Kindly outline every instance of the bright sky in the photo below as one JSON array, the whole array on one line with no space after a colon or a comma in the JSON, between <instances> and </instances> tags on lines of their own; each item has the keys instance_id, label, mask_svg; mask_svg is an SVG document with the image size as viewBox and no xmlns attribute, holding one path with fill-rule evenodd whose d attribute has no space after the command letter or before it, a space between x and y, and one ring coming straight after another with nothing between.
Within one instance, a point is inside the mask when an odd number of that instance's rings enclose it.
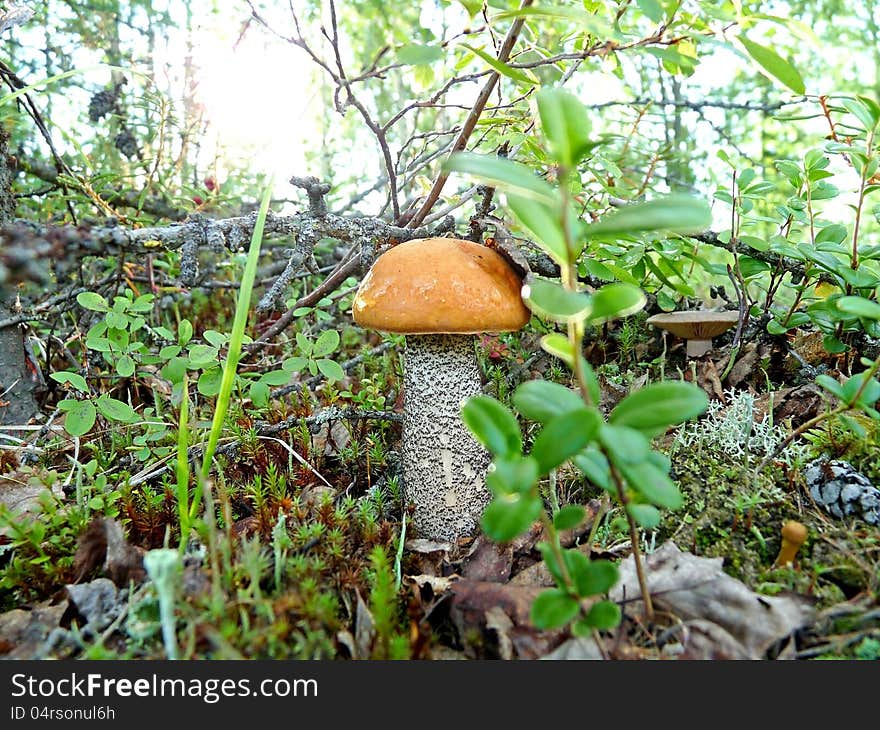
<instances>
[{"instance_id":1,"label":"bright sky","mask_svg":"<svg viewBox=\"0 0 880 730\"><path fill-rule=\"evenodd\" d=\"M314 144L316 105L321 103L316 86L308 84L314 77L312 68L293 47L280 45L259 32L251 32L233 49L234 39L219 37L208 28L197 34L195 57L199 72L198 94L213 128L214 139L208 141L223 147L230 162L247 161L252 169L275 174L276 179L285 183L292 174L307 174L305 157L307 145Z\"/></svg>"}]
</instances>

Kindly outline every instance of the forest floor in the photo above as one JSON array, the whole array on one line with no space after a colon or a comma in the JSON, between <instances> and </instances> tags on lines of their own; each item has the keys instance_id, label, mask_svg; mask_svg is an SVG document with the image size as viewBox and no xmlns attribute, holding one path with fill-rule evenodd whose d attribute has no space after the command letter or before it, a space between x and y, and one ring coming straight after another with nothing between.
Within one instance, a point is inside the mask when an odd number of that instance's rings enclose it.
<instances>
[{"instance_id":1,"label":"forest floor","mask_svg":"<svg viewBox=\"0 0 880 730\"><path fill-rule=\"evenodd\" d=\"M875 485L880 484L880 426L869 418L833 419L786 444L790 432L828 409L813 380L817 371L833 374L847 367L841 356L829 356L809 335L747 344L730 364L729 336L719 338L710 356L687 362L681 342L663 339L637 315L612 332L597 333L587 354L599 374L605 412L630 391L662 377L692 379L712 398L708 414L658 439L658 447L672 459L672 475L685 496L685 505L641 536L655 615L647 619L636 581L627 525L619 509L581 475L560 469L551 485L560 504L586 504L589 520L563 535L563 544L621 564L621 580L609 596L623 607L623 622L615 630L574 638L567 630L537 631L528 618L532 600L553 581L537 550L541 527L504 546L480 536L449 544L420 539L404 518L398 470L402 338L385 347L379 337L342 329L346 354L361 355L341 383L295 392L259 411L243 401L233 405L232 420L205 503L217 521L197 522L178 571L166 583L147 579L143 555L159 547L177 547L179 524L172 465L174 433L127 435L125 429L97 428L80 440L52 431L31 463L13 449L0 454L0 656L11 658L240 658L680 658L880 658L880 527L853 515L837 518L813 498L806 473L818 457L843 461ZM489 393L504 401L519 382L537 377L565 381L567 375L538 347L538 333L483 337L478 349ZM790 519L805 524L808 536L792 564L777 565L782 525ZM352 406L378 413L377 418L352 420L338 415ZM154 396L168 386L158 377L139 385ZM161 631L170 620L174 641Z\"/></svg>"}]
</instances>

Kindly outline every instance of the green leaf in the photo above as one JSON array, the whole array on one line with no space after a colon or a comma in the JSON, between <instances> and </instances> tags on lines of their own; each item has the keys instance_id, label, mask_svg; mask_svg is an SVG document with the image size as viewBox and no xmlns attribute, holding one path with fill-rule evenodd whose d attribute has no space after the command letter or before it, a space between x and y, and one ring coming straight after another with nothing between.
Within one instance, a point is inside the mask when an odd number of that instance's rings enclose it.
<instances>
[{"instance_id":1,"label":"green leaf","mask_svg":"<svg viewBox=\"0 0 880 730\"><path fill-rule=\"evenodd\" d=\"M205 371L199 376L197 384L197 389L200 394L206 397L214 397L219 393L222 380L222 370L218 365Z\"/></svg>"},{"instance_id":2,"label":"green leaf","mask_svg":"<svg viewBox=\"0 0 880 730\"><path fill-rule=\"evenodd\" d=\"M872 378L865 382L870 371L866 370L847 379L843 386L844 399L846 403L851 405L870 406L880 397L880 384ZM862 392L857 401L856 400L856 395Z\"/></svg>"},{"instance_id":3,"label":"green leaf","mask_svg":"<svg viewBox=\"0 0 880 730\"><path fill-rule=\"evenodd\" d=\"M542 200L508 192L506 196L507 204L520 223L551 258L561 265L567 265L570 257L561 224L558 206L549 204Z\"/></svg>"},{"instance_id":4,"label":"green leaf","mask_svg":"<svg viewBox=\"0 0 880 730\"><path fill-rule=\"evenodd\" d=\"M583 320L591 308L591 299L589 295L565 289L561 284L547 279L532 277L522 288L522 298L530 309L539 316L549 320L564 323Z\"/></svg>"},{"instance_id":5,"label":"green leaf","mask_svg":"<svg viewBox=\"0 0 880 730\"><path fill-rule=\"evenodd\" d=\"M819 374L815 380L818 385L842 401L846 401L846 395L840 383L830 376L823 374Z\"/></svg>"},{"instance_id":6,"label":"green leaf","mask_svg":"<svg viewBox=\"0 0 880 730\"><path fill-rule=\"evenodd\" d=\"M341 380L346 376L341 365L330 359L320 359L315 362L319 370L327 379L332 381Z\"/></svg>"},{"instance_id":7,"label":"green leaf","mask_svg":"<svg viewBox=\"0 0 880 730\"><path fill-rule=\"evenodd\" d=\"M587 234L594 237L625 234L649 231L670 231L684 234L701 232L707 229L711 223L711 211L705 201L685 195L672 195L643 203L627 205L609 214L599 221L585 226Z\"/></svg>"},{"instance_id":8,"label":"green leaf","mask_svg":"<svg viewBox=\"0 0 880 730\"><path fill-rule=\"evenodd\" d=\"M647 437L640 431L624 426L602 423L598 432L598 438L615 463L636 463L646 460L650 451L650 443Z\"/></svg>"},{"instance_id":9,"label":"green leaf","mask_svg":"<svg viewBox=\"0 0 880 730\"><path fill-rule=\"evenodd\" d=\"M109 327L113 329L126 329L130 323L128 316L122 313L111 311L105 315L105 319Z\"/></svg>"},{"instance_id":10,"label":"green leaf","mask_svg":"<svg viewBox=\"0 0 880 730\"><path fill-rule=\"evenodd\" d=\"M598 38L611 38L618 35L612 27L593 12L587 12L582 8L570 7L550 4L537 7L529 7L513 10L503 11L491 17L493 21L502 19L524 17L531 17L569 20L574 21L581 32L588 33ZM489 5L496 5L492 1Z\"/></svg>"},{"instance_id":11,"label":"green leaf","mask_svg":"<svg viewBox=\"0 0 880 730\"><path fill-rule=\"evenodd\" d=\"M544 133L550 145L552 155L560 164L569 169L575 166L592 146L589 138L590 122L586 108L572 93L559 88L545 88L537 94L537 104Z\"/></svg>"},{"instance_id":12,"label":"green leaf","mask_svg":"<svg viewBox=\"0 0 880 730\"><path fill-rule=\"evenodd\" d=\"M610 469L608 461L604 454L595 447L591 447L573 458L573 462L578 469L594 484L607 491L615 491L611 481Z\"/></svg>"},{"instance_id":13,"label":"green leaf","mask_svg":"<svg viewBox=\"0 0 880 730\"><path fill-rule=\"evenodd\" d=\"M189 348L188 354L190 363L197 365L212 364L218 362L219 354L217 348L207 345L198 344Z\"/></svg>"},{"instance_id":14,"label":"green leaf","mask_svg":"<svg viewBox=\"0 0 880 730\"><path fill-rule=\"evenodd\" d=\"M340 336L337 330L331 329L323 331L314 343L312 351L312 356L316 358L324 357L335 351L340 341Z\"/></svg>"},{"instance_id":15,"label":"green leaf","mask_svg":"<svg viewBox=\"0 0 880 730\"><path fill-rule=\"evenodd\" d=\"M415 44L407 44L397 49L396 55L399 62L405 65L427 65L443 58L444 52L442 48L438 46L431 46Z\"/></svg>"},{"instance_id":16,"label":"green leaf","mask_svg":"<svg viewBox=\"0 0 880 730\"><path fill-rule=\"evenodd\" d=\"M617 566L609 561L601 560L590 561L576 549L566 551L564 556L568 570L579 596L584 597L607 593L618 580L619 574Z\"/></svg>"},{"instance_id":17,"label":"green leaf","mask_svg":"<svg viewBox=\"0 0 880 730\"><path fill-rule=\"evenodd\" d=\"M521 453L522 447L521 435L518 422L512 412L498 401L488 396L476 396L467 400L462 409L462 419L465 424L474 434L478 441L482 444L493 454L497 456L517 455Z\"/></svg>"},{"instance_id":18,"label":"green leaf","mask_svg":"<svg viewBox=\"0 0 880 730\"><path fill-rule=\"evenodd\" d=\"M280 370L275 370L264 373L259 379L259 382L265 383L268 386L272 386L274 387L286 385L290 380L290 372L282 369Z\"/></svg>"},{"instance_id":19,"label":"green leaf","mask_svg":"<svg viewBox=\"0 0 880 730\"><path fill-rule=\"evenodd\" d=\"M840 414L839 418L842 423L849 429L860 439L865 439L867 436L867 431L857 420L845 414Z\"/></svg>"},{"instance_id":20,"label":"green leaf","mask_svg":"<svg viewBox=\"0 0 880 730\"><path fill-rule=\"evenodd\" d=\"M615 461L616 466L621 470L630 487L636 491L648 501L657 506L673 510L679 509L684 502L681 493L666 473L655 464L650 461L645 461L635 464Z\"/></svg>"},{"instance_id":21,"label":"green leaf","mask_svg":"<svg viewBox=\"0 0 880 730\"><path fill-rule=\"evenodd\" d=\"M596 409L584 407L556 417L543 428L535 439L530 454L536 459L541 473L548 473L568 459L584 449L594 438L602 420Z\"/></svg>"},{"instance_id":22,"label":"green leaf","mask_svg":"<svg viewBox=\"0 0 880 730\"><path fill-rule=\"evenodd\" d=\"M203 339L211 345L219 350L222 347L229 341L229 337L223 333L212 330L207 330L203 332Z\"/></svg>"},{"instance_id":23,"label":"green leaf","mask_svg":"<svg viewBox=\"0 0 880 730\"><path fill-rule=\"evenodd\" d=\"M635 504L631 503L627 505L627 510L641 528L651 530L659 526L661 518L661 514L654 506L646 504Z\"/></svg>"},{"instance_id":24,"label":"green leaf","mask_svg":"<svg viewBox=\"0 0 880 730\"><path fill-rule=\"evenodd\" d=\"M497 57L482 50L471 46L467 44L460 44L480 58L495 71L499 74L518 82L528 86L536 85L538 81L534 74L526 70L516 69L501 61Z\"/></svg>"},{"instance_id":25,"label":"green leaf","mask_svg":"<svg viewBox=\"0 0 880 730\"><path fill-rule=\"evenodd\" d=\"M496 497L484 510L481 520L481 525L486 535L491 539L498 542L508 542L527 530L540 516L543 510L543 504L541 499L532 494L512 493Z\"/></svg>"},{"instance_id":26,"label":"green leaf","mask_svg":"<svg viewBox=\"0 0 880 730\"><path fill-rule=\"evenodd\" d=\"M305 368L308 363L308 359L304 357L292 357L285 359L282 363L282 369L288 372L298 372L304 368Z\"/></svg>"},{"instance_id":27,"label":"green leaf","mask_svg":"<svg viewBox=\"0 0 880 730\"><path fill-rule=\"evenodd\" d=\"M863 318L875 320L880 320L880 304L862 297L854 296L844 296L836 301L837 307L843 312Z\"/></svg>"},{"instance_id":28,"label":"green leaf","mask_svg":"<svg viewBox=\"0 0 880 730\"><path fill-rule=\"evenodd\" d=\"M543 201L553 206L558 199L558 194L554 188L535 174L531 169L521 164L495 156L487 156L463 152L452 155L443 168L448 171L456 171L474 175L493 187L525 197Z\"/></svg>"},{"instance_id":29,"label":"green leaf","mask_svg":"<svg viewBox=\"0 0 880 730\"><path fill-rule=\"evenodd\" d=\"M594 293L591 298L592 307L586 320L591 323L598 323L617 318L628 316L642 309L647 301L643 292L638 287L624 283L615 283L604 286Z\"/></svg>"},{"instance_id":30,"label":"green leaf","mask_svg":"<svg viewBox=\"0 0 880 730\"><path fill-rule=\"evenodd\" d=\"M879 120L874 117L871 111L865 103L860 99L842 99L840 103L852 114L861 122L865 130L869 132L874 130Z\"/></svg>"},{"instance_id":31,"label":"green leaf","mask_svg":"<svg viewBox=\"0 0 880 730\"><path fill-rule=\"evenodd\" d=\"M482 9L483 4L482 0L458 0L459 3L465 8L468 13L469 17L472 18Z\"/></svg>"},{"instance_id":32,"label":"green leaf","mask_svg":"<svg viewBox=\"0 0 880 730\"><path fill-rule=\"evenodd\" d=\"M708 407L708 398L705 392L697 386L679 381L667 381L649 385L629 395L615 407L609 417L611 423L637 429L649 435L655 435L661 433L667 428L697 416Z\"/></svg>"},{"instance_id":33,"label":"green leaf","mask_svg":"<svg viewBox=\"0 0 880 730\"><path fill-rule=\"evenodd\" d=\"M556 555L550 543L543 541L539 541L535 546L539 551L547 569L551 576L558 585L565 585L565 579L560 564L557 560Z\"/></svg>"},{"instance_id":34,"label":"green leaf","mask_svg":"<svg viewBox=\"0 0 880 730\"><path fill-rule=\"evenodd\" d=\"M641 11L652 21L659 24L665 17L665 12L658 0L637 0L637 4Z\"/></svg>"},{"instance_id":35,"label":"green leaf","mask_svg":"<svg viewBox=\"0 0 880 730\"><path fill-rule=\"evenodd\" d=\"M486 484L492 494L497 497L508 494L517 493L526 493L530 491L539 477L538 463L531 457L510 456L511 457L495 459L489 467L486 478Z\"/></svg>"},{"instance_id":36,"label":"green leaf","mask_svg":"<svg viewBox=\"0 0 880 730\"><path fill-rule=\"evenodd\" d=\"M98 411L105 417L112 420L127 423L135 421L139 419L138 415L131 406L123 402L105 395L101 395L95 402Z\"/></svg>"},{"instance_id":37,"label":"green leaf","mask_svg":"<svg viewBox=\"0 0 880 730\"><path fill-rule=\"evenodd\" d=\"M84 377L76 373L65 371L51 373L49 377L58 382L63 384L68 383L75 389L87 394L90 391L88 385Z\"/></svg>"},{"instance_id":38,"label":"green leaf","mask_svg":"<svg viewBox=\"0 0 880 730\"><path fill-rule=\"evenodd\" d=\"M551 333L541 338L541 347L550 354L563 360L571 368L575 360L571 344L567 337L559 333Z\"/></svg>"},{"instance_id":39,"label":"green leaf","mask_svg":"<svg viewBox=\"0 0 880 730\"><path fill-rule=\"evenodd\" d=\"M581 369L585 381L585 385L587 392L587 396L592 404L599 404L601 400L601 394L599 382L594 370L582 355L579 356Z\"/></svg>"},{"instance_id":40,"label":"green leaf","mask_svg":"<svg viewBox=\"0 0 880 730\"><path fill-rule=\"evenodd\" d=\"M135 372L135 361L128 355L124 355L116 362L116 373L122 377L131 377Z\"/></svg>"},{"instance_id":41,"label":"green leaf","mask_svg":"<svg viewBox=\"0 0 880 730\"><path fill-rule=\"evenodd\" d=\"M617 604L607 600L603 600L596 603L592 606L584 619L580 622L591 628L599 630L609 630L619 625L622 617L620 608Z\"/></svg>"},{"instance_id":42,"label":"green leaf","mask_svg":"<svg viewBox=\"0 0 880 730\"><path fill-rule=\"evenodd\" d=\"M95 422L97 414L95 407L91 402L84 400L77 401L71 400L65 400L58 403L59 408L66 411L66 415L64 427L68 434L75 437L83 436L90 431Z\"/></svg>"},{"instance_id":43,"label":"green leaf","mask_svg":"<svg viewBox=\"0 0 880 730\"><path fill-rule=\"evenodd\" d=\"M781 82L795 93L801 95L805 94L805 84L800 74L794 66L780 56L772 49L754 42L740 34L737 38L751 58L763 68L768 74Z\"/></svg>"},{"instance_id":44,"label":"green leaf","mask_svg":"<svg viewBox=\"0 0 880 730\"><path fill-rule=\"evenodd\" d=\"M848 231L845 226L838 224L832 224L824 227L819 231L815 238L815 244L819 244L828 242L840 244L848 237Z\"/></svg>"},{"instance_id":45,"label":"green leaf","mask_svg":"<svg viewBox=\"0 0 880 730\"><path fill-rule=\"evenodd\" d=\"M193 326L189 320L184 319L180 321L178 329L178 336L177 340L179 345L182 347L186 345L191 339L193 335Z\"/></svg>"},{"instance_id":46,"label":"green leaf","mask_svg":"<svg viewBox=\"0 0 880 730\"><path fill-rule=\"evenodd\" d=\"M553 523L555 528L560 531L573 529L583 522L586 518L586 510L580 505L565 505L553 516Z\"/></svg>"},{"instance_id":47,"label":"green leaf","mask_svg":"<svg viewBox=\"0 0 880 730\"><path fill-rule=\"evenodd\" d=\"M269 387L263 382L258 381L253 383L252 383L249 389L249 395L254 406L258 408L264 408L268 405L270 394Z\"/></svg>"},{"instance_id":48,"label":"green leaf","mask_svg":"<svg viewBox=\"0 0 880 730\"><path fill-rule=\"evenodd\" d=\"M80 292L76 298L78 303L84 308L92 311L105 312L110 311L106 299L102 296L93 292Z\"/></svg>"},{"instance_id":49,"label":"green leaf","mask_svg":"<svg viewBox=\"0 0 880 730\"><path fill-rule=\"evenodd\" d=\"M180 357L173 357L160 371L163 377L167 379L173 383L177 383L181 382L186 372L187 360Z\"/></svg>"},{"instance_id":50,"label":"green leaf","mask_svg":"<svg viewBox=\"0 0 880 730\"><path fill-rule=\"evenodd\" d=\"M530 380L520 385L513 394L512 401L515 407L524 417L537 422L544 423L561 414L580 409L584 404L582 399L572 390L558 383L542 380Z\"/></svg>"},{"instance_id":51,"label":"green leaf","mask_svg":"<svg viewBox=\"0 0 880 730\"><path fill-rule=\"evenodd\" d=\"M532 605L530 615L532 624L539 629L555 629L567 625L579 612L579 603L564 591L560 589L548 589L537 596Z\"/></svg>"}]
</instances>

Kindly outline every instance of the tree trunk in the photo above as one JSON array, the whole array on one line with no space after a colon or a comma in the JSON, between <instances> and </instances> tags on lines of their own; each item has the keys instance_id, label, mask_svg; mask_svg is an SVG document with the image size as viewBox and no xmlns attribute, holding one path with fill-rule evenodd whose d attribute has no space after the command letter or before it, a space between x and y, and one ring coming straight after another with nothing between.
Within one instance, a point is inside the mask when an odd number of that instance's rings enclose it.
<instances>
[{"instance_id":1,"label":"tree trunk","mask_svg":"<svg viewBox=\"0 0 880 730\"><path fill-rule=\"evenodd\" d=\"M17 325L0 328L0 425L16 425L28 423L39 411L34 392L38 385L38 379L27 364L23 329ZM8 153L9 134L0 125L0 224L11 220L15 213L15 201L12 191L13 165ZM14 295L8 290L4 290L0 281L0 320L6 319L13 314Z\"/></svg>"}]
</instances>

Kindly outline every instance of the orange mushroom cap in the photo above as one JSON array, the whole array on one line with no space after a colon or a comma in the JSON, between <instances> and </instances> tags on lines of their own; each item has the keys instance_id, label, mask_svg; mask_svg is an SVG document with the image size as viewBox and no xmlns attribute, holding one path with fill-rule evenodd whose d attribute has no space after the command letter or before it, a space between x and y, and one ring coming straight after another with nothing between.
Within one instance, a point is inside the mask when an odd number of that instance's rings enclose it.
<instances>
[{"instance_id":1,"label":"orange mushroom cap","mask_svg":"<svg viewBox=\"0 0 880 730\"><path fill-rule=\"evenodd\" d=\"M352 312L354 321L365 328L405 334L469 334L518 330L528 322L530 314L520 297L521 279L504 258L494 250L470 241L448 238L428 238L401 243L379 256L361 283L354 300Z\"/></svg>"}]
</instances>

